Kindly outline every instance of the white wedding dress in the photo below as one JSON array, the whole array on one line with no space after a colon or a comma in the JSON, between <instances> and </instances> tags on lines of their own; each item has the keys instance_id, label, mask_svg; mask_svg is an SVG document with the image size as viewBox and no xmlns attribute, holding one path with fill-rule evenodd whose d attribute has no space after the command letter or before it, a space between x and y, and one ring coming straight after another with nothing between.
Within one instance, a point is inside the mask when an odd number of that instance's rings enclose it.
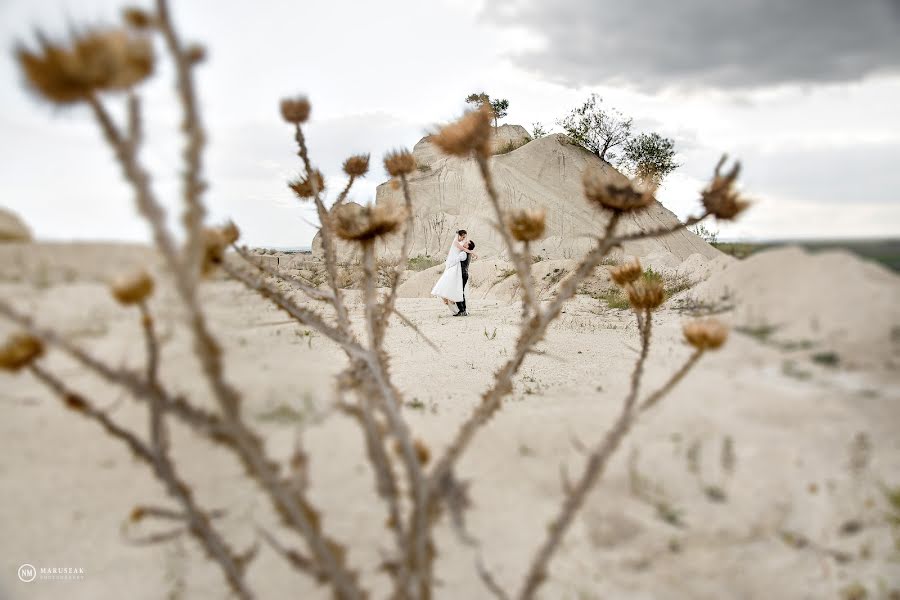
<instances>
[{"instance_id":1,"label":"white wedding dress","mask_svg":"<svg viewBox=\"0 0 900 600\"><path fill-rule=\"evenodd\" d=\"M465 260L467 252L458 250L455 241L451 244L445 264L445 270L433 288L431 294L435 296L448 299L454 302L459 302L463 300L462 267L461 269L460 262Z\"/></svg>"}]
</instances>

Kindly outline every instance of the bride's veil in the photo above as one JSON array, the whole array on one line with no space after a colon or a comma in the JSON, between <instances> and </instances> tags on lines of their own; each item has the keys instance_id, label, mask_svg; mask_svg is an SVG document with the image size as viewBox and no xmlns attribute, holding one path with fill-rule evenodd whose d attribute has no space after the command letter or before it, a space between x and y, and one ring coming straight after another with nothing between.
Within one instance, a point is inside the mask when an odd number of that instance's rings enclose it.
<instances>
[{"instance_id":1,"label":"bride's veil","mask_svg":"<svg viewBox=\"0 0 900 600\"><path fill-rule=\"evenodd\" d=\"M455 238L454 238L449 249L447 258L445 262L445 268L448 268L459 262L459 250L456 249L455 244Z\"/></svg>"}]
</instances>

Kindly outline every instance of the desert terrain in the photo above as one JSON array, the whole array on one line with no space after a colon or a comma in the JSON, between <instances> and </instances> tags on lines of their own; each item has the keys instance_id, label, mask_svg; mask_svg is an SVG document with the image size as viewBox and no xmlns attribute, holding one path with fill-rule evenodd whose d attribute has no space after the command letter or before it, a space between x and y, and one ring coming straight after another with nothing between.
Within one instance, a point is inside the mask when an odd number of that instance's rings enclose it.
<instances>
[{"instance_id":1,"label":"desert terrain","mask_svg":"<svg viewBox=\"0 0 900 600\"><path fill-rule=\"evenodd\" d=\"M689 354L680 327L692 313L714 313L734 328L724 349L710 355L635 429L583 511L553 565L543 598L832 598L865 588L873 598L893 598L900 586L896 529L890 527L885 489L900 482L900 332L900 277L879 266L840 252L813 254L789 248L758 253L743 261L692 254L676 267L658 267L665 277L689 280L657 314L644 389L657 387ZM127 525L129 512L137 504L165 505L165 496L155 480L114 441L68 411L30 376L2 376L0 484L4 598L227 597L220 572L188 538L144 548L127 541L155 527ZM479 556L501 582L513 587L562 497L563 473L576 473L583 455L579 449L601 437L619 407L639 344L631 311L610 308L596 296L608 283L604 265L587 285L596 292L578 295L520 371L513 394L464 459L458 476L471 484L467 528L477 545L464 545L446 525L439 530L438 598L487 598L473 563ZM338 347L298 325L238 283L216 278L204 284L201 296L225 350L229 378L245 396L244 410L274 456L286 459L299 439L311 456L312 499L323 508L325 527L340 539L352 539L349 561L380 586L375 569L383 539L384 507L371 492L371 476L357 425L333 408L332 377L345 361ZM485 257L473 264L469 318L454 318L439 301L419 296L436 269L408 273L397 307L437 346L435 352L409 327L394 320L387 340L395 382L406 394L405 414L417 435L439 450L473 406L513 344L520 310L500 259ZM111 300L105 278L129 265L158 263L151 249L130 246L20 242L2 245L2 295L24 311L114 364L137 367L144 361L137 314ZM226 513L219 523L238 548L253 544L256 526L274 527L270 507L233 459L176 426L172 450L201 499ZM150 302L161 328L163 375L199 404L207 398L173 292L164 285ZM123 422L140 430L146 423L145 409L51 351L47 366ZM277 556L263 548L247 575L262 597L328 597L324 589L282 567ZM25 585L15 579L15 567L24 561L84 568L83 579ZM546 260L533 265L547 298L567 260ZM349 290L353 322L362 325L362 306L357 291ZM280 255L282 263L312 267L316 257Z\"/></svg>"}]
</instances>

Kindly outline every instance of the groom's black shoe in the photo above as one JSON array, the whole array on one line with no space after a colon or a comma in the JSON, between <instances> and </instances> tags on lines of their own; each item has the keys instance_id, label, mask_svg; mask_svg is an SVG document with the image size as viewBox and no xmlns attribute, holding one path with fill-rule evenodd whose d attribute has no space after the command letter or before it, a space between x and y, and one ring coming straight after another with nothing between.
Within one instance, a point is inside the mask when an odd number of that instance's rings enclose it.
<instances>
[{"instance_id":1,"label":"groom's black shoe","mask_svg":"<svg viewBox=\"0 0 900 600\"><path fill-rule=\"evenodd\" d=\"M468 312L464 311L461 311L457 313L453 316L459 317L462 316L469 316Z\"/></svg>"}]
</instances>

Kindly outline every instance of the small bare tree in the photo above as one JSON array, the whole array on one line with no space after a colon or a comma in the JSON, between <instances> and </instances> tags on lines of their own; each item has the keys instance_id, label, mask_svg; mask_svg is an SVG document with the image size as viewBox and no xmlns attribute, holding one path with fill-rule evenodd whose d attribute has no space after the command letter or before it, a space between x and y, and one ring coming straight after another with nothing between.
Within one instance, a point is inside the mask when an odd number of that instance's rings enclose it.
<instances>
[{"instance_id":1,"label":"small bare tree","mask_svg":"<svg viewBox=\"0 0 900 600\"><path fill-rule=\"evenodd\" d=\"M123 275L110 292L124 307L133 307L142 325L147 364L139 371L111 365L1 299L0 314L22 328L0 347L0 368L33 375L68 408L123 443L155 475L173 501L174 507L137 506L130 518L172 521L200 544L238 598L254 598L245 576L259 546L237 552L215 524L216 512L200 504L170 452L169 426L175 420L237 459L280 516L285 532L304 545L301 551L266 530L259 537L291 567L328 586L336 599L368 598L368 585L346 558L347 546L326 532L308 492L307 454L298 446L286 465L270 457L259 435L244 418L243 399L224 371L222 352L197 293L203 276L219 269L342 349L347 363L335 381L338 406L359 425L374 477L373 490L384 504L392 550L380 566L393 580L392 599L429 599L434 591L435 528L448 514L451 525L460 526L466 506L465 491L456 478L457 463L480 430L499 410L525 357L535 349L578 288L615 246L627 241L666 235L711 216L731 220L748 205L733 188L739 168L720 174L721 162L702 197L703 212L684 223L643 232L620 233L617 228L624 214L645 209L654 200L651 191L631 183L610 185L591 170L584 177L585 198L608 218L593 244L548 303L539 301L531 270L530 244L542 235L546 222L542 210L507 211L492 178L490 152L492 110L484 106L436 132L432 141L446 154L476 160L502 239L521 285L523 310L517 340L471 415L441 450L414 436L403 414L404 394L393 382L384 336L393 316L416 328L396 308L398 284L409 254L414 207L407 179L417 169L413 155L402 149L384 158L384 167L402 190L402 203L366 206L344 202L354 181L369 172L369 155L352 156L343 163L348 182L330 209L323 203L324 178L309 156L304 130L312 108L304 96L282 101L281 116L292 127L303 175L288 184L298 197L315 205L320 221L327 283L321 288L252 261L247 249L236 245L240 233L235 226L205 227L203 158L204 138L192 72L203 56L201 47L182 43L170 18L166 0L157 0L155 11L126 10L126 26L80 33L63 45L40 35L37 49L19 48L16 56L33 90L56 105L79 103L89 106L132 191L138 211L149 225L187 316L185 325L218 408L208 411L175 391L159 369L160 345L148 302L156 283L145 271ZM616 267L611 276L627 293L637 321L641 345L619 416L593 444L580 474L560 500L559 508L519 585L516 598L533 598L576 514L634 423L668 393L706 352L721 347L728 331L714 320L686 323L683 336L694 352L659 389L646 393L640 385L649 350L654 312L666 299L659 282L642 279L639 262ZM162 36L174 67L184 138L182 190L185 242L177 244L138 152L143 140L139 83L153 72L152 35ZM147 430L143 433L126 428L47 367L41 357L54 348L148 408ZM355 330L340 286L335 244L338 239L355 244L362 252L364 313L362 335ZM401 252L381 293L376 288L376 239L402 234ZM107 95L126 92L127 122L118 125L107 108ZM483 565L479 571L489 590L501 599L511 596ZM307 298L302 302L279 291L285 281Z\"/></svg>"},{"instance_id":2,"label":"small bare tree","mask_svg":"<svg viewBox=\"0 0 900 600\"><path fill-rule=\"evenodd\" d=\"M613 162L618 156L612 151L625 145L630 138L633 121L630 117L626 118L622 113L614 109L606 110L602 105L602 99L596 94L592 94L583 105L574 109L565 117L557 122L571 139L607 162Z\"/></svg>"}]
</instances>

